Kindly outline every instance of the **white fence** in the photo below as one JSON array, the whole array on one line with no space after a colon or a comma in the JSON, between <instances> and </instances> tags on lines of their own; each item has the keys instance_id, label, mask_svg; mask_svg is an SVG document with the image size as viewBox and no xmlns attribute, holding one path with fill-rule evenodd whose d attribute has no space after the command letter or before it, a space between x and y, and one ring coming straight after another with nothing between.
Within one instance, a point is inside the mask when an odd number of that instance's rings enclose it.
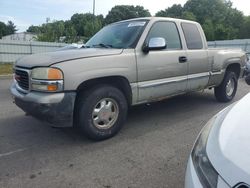
<instances>
[{"instance_id":1,"label":"white fence","mask_svg":"<svg viewBox=\"0 0 250 188\"><path fill-rule=\"evenodd\" d=\"M240 40L232 40L218 41L208 42L208 46L210 47L219 48L240 48L245 51L245 52L250 53L250 39L244 39Z\"/></svg>"},{"instance_id":2,"label":"white fence","mask_svg":"<svg viewBox=\"0 0 250 188\"><path fill-rule=\"evenodd\" d=\"M0 40L0 63L8 63L16 61L19 58L23 56L32 54L36 53L40 53L52 51L56 50L61 47L63 47L67 44L63 43L59 43L41 42L36 42L32 41L30 42L22 41L4 40Z\"/></svg>"}]
</instances>

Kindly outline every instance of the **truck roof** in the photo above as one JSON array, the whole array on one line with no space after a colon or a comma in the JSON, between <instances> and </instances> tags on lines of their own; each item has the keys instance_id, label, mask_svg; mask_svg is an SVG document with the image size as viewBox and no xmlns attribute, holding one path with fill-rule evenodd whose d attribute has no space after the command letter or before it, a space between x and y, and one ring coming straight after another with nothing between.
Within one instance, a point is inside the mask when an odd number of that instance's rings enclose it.
<instances>
[{"instance_id":1,"label":"truck roof","mask_svg":"<svg viewBox=\"0 0 250 188\"><path fill-rule=\"evenodd\" d=\"M197 22L188 20L174 18L166 17L143 17L139 18L135 18L121 21L115 23L120 23L130 21L144 20L153 21L169 21L180 22L184 22L189 23L198 24Z\"/></svg>"}]
</instances>

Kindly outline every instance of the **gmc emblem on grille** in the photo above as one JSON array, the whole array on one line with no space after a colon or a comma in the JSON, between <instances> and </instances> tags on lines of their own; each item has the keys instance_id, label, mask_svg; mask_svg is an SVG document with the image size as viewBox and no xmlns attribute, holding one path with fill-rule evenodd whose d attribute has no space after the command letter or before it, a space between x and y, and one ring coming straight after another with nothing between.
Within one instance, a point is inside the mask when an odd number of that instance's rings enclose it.
<instances>
[{"instance_id":1,"label":"gmc emblem on grille","mask_svg":"<svg viewBox=\"0 0 250 188\"><path fill-rule=\"evenodd\" d=\"M16 81L20 81L21 78L22 77L16 74L15 75L15 79Z\"/></svg>"}]
</instances>

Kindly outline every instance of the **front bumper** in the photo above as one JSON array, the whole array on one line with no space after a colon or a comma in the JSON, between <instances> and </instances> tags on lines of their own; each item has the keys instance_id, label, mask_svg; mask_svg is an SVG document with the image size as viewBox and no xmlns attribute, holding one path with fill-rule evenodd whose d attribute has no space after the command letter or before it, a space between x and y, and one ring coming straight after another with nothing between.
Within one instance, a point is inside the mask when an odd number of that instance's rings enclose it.
<instances>
[{"instance_id":1,"label":"front bumper","mask_svg":"<svg viewBox=\"0 0 250 188\"><path fill-rule=\"evenodd\" d=\"M52 124L53 127L73 127L73 118L74 106L76 94L75 92L53 93L47 93L37 92L33 91L26 94L18 91L14 82L10 89L12 95L14 99L15 104L28 114L33 116L40 120L45 121Z\"/></svg>"}]
</instances>

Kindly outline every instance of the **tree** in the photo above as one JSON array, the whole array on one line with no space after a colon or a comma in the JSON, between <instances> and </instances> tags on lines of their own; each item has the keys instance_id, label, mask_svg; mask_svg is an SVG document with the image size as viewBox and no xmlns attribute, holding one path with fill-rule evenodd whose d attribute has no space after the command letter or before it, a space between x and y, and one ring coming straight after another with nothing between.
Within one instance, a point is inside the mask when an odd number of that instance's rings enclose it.
<instances>
[{"instance_id":1,"label":"tree","mask_svg":"<svg viewBox=\"0 0 250 188\"><path fill-rule=\"evenodd\" d=\"M184 11L184 8L179 4L174 4L173 6L168 8L164 10L162 10L156 13L156 16L163 17L168 17L184 19L189 20L196 21L196 17L192 12L188 11Z\"/></svg>"},{"instance_id":2,"label":"tree","mask_svg":"<svg viewBox=\"0 0 250 188\"><path fill-rule=\"evenodd\" d=\"M181 17L183 19L194 21L196 21L196 17L193 13L188 11L184 11Z\"/></svg>"},{"instance_id":3,"label":"tree","mask_svg":"<svg viewBox=\"0 0 250 188\"><path fill-rule=\"evenodd\" d=\"M102 24L101 21L96 18L93 18L93 21L86 22L86 23L84 27L84 36L88 38L92 37L94 34L102 28Z\"/></svg>"},{"instance_id":4,"label":"tree","mask_svg":"<svg viewBox=\"0 0 250 188\"><path fill-rule=\"evenodd\" d=\"M184 10L192 12L196 17L197 21L203 26L208 39L221 40L234 39L239 37L240 28L242 25L244 20L244 16L242 12L241 12L236 9L232 8L232 2L227 0L188 0L184 6Z\"/></svg>"},{"instance_id":5,"label":"tree","mask_svg":"<svg viewBox=\"0 0 250 188\"><path fill-rule=\"evenodd\" d=\"M94 16L93 14L88 13L84 14L74 14L71 18L71 20L63 21L55 21L51 22L47 18L45 23L40 26L30 26L27 31L29 32L33 32L37 34L37 40L39 41L54 42L63 41L73 43L71 42L76 42L80 40L82 40L86 41L98 31L102 28L104 20L103 16L102 15Z\"/></svg>"},{"instance_id":6,"label":"tree","mask_svg":"<svg viewBox=\"0 0 250 188\"><path fill-rule=\"evenodd\" d=\"M105 23L108 24L119 21L129 19L141 17L150 17L151 15L148 10L144 9L144 7L140 6L121 5L120 5L113 7L109 12L105 19Z\"/></svg>"},{"instance_id":7,"label":"tree","mask_svg":"<svg viewBox=\"0 0 250 188\"><path fill-rule=\"evenodd\" d=\"M221 40L241 38L250 38L250 16L246 17L238 10L232 7L232 2L229 0L188 0L185 5L175 4L171 7L167 8L156 13L156 16L178 18L196 21L201 24L208 40ZM66 42L86 41L106 24L109 24L114 22L132 18L147 17L151 16L148 10L141 6L119 5L117 6L113 7L105 18L101 15L96 16L90 13L80 14L79 13L72 15L71 20L61 21L50 21L50 18L47 18L45 23L40 26L30 26L27 31L38 34L37 40L50 42L61 41L62 38ZM7 25L0 21L0 38L3 36L16 31L16 27L11 21Z\"/></svg>"},{"instance_id":8,"label":"tree","mask_svg":"<svg viewBox=\"0 0 250 188\"><path fill-rule=\"evenodd\" d=\"M4 22L0 22L0 39L4 36L6 35L7 31L6 24Z\"/></svg>"},{"instance_id":9,"label":"tree","mask_svg":"<svg viewBox=\"0 0 250 188\"><path fill-rule=\"evenodd\" d=\"M75 14L71 17L70 21L71 20L73 26L76 31L78 36L83 36L84 34L84 27L85 23L84 23L85 21L84 14L77 14L79 13Z\"/></svg>"},{"instance_id":10,"label":"tree","mask_svg":"<svg viewBox=\"0 0 250 188\"><path fill-rule=\"evenodd\" d=\"M214 26L211 20L209 19L208 18L202 26L206 36L207 40L211 41L215 40L215 37Z\"/></svg>"},{"instance_id":11,"label":"tree","mask_svg":"<svg viewBox=\"0 0 250 188\"><path fill-rule=\"evenodd\" d=\"M77 38L77 33L73 26L69 26L71 27L66 28L65 32L65 36L66 36L65 42L69 43L73 43L78 41Z\"/></svg>"},{"instance_id":12,"label":"tree","mask_svg":"<svg viewBox=\"0 0 250 188\"><path fill-rule=\"evenodd\" d=\"M37 39L38 41L51 42L58 42L63 35L64 33L64 21L54 21L54 22L43 24L42 25L39 30L41 31L38 34Z\"/></svg>"},{"instance_id":13,"label":"tree","mask_svg":"<svg viewBox=\"0 0 250 188\"><path fill-rule=\"evenodd\" d=\"M250 16L246 17L245 16L243 23L240 28L239 38L244 39L248 38L249 40L250 36Z\"/></svg>"},{"instance_id":14,"label":"tree","mask_svg":"<svg viewBox=\"0 0 250 188\"><path fill-rule=\"evenodd\" d=\"M179 4L174 4L173 6L168 8L164 10L162 10L156 13L156 16L161 17L167 17L178 18L182 18L183 12L183 7Z\"/></svg>"},{"instance_id":15,"label":"tree","mask_svg":"<svg viewBox=\"0 0 250 188\"><path fill-rule=\"evenodd\" d=\"M40 28L41 27L32 25L25 31L32 33L39 34L41 31L40 32Z\"/></svg>"},{"instance_id":16,"label":"tree","mask_svg":"<svg viewBox=\"0 0 250 188\"><path fill-rule=\"evenodd\" d=\"M245 22L243 13L236 9L232 8L232 2L229 0L188 0L184 6L178 5L174 5L164 10L158 12L155 16L159 16L179 18L196 21L200 23L203 27L205 33L208 40L222 40L240 38L240 33L244 33L240 30L245 30L243 26ZM241 34L245 36L247 34Z\"/></svg>"},{"instance_id":17,"label":"tree","mask_svg":"<svg viewBox=\"0 0 250 188\"><path fill-rule=\"evenodd\" d=\"M225 0L188 0L184 6L184 10L192 12L196 17L198 22L202 24L204 24L207 19L209 19L213 22L218 22L220 23L224 21L225 20L227 9L232 5L227 4Z\"/></svg>"},{"instance_id":18,"label":"tree","mask_svg":"<svg viewBox=\"0 0 250 188\"><path fill-rule=\"evenodd\" d=\"M3 36L13 34L17 31L16 27L12 21L8 21L8 22L6 25L4 22L0 22L0 40Z\"/></svg>"},{"instance_id":19,"label":"tree","mask_svg":"<svg viewBox=\"0 0 250 188\"><path fill-rule=\"evenodd\" d=\"M13 34L17 31L16 27L12 21L8 21L7 26L7 34Z\"/></svg>"},{"instance_id":20,"label":"tree","mask_svg":"<svg viewBox=\"0 0 250 188\"><path fill-rule=\"evenodd\" d=\"M92 36L94 34L99 30L102 28L104 20L103 16L101 15L96 16L92 14L88 13L84 14L75 14L71 17L71 21L73 26L75 29L77 33L77 36L84 36L88 38Z\"/></svg>"},{"instance_id":21,"label":"tree","mask_svg":"<svg viewBox=\"0 0 250 188\"><path fill-rule=\"evenodd\" d=\"M229 8L227 14L227 15L224 22L225 27L228 27L229 31L228 39L232 39L239 38L240 32L240 28L241 30L242 25L244 25L244 17L243 13L237 10L238 9Z\"/></svg>"}]
</instances>

